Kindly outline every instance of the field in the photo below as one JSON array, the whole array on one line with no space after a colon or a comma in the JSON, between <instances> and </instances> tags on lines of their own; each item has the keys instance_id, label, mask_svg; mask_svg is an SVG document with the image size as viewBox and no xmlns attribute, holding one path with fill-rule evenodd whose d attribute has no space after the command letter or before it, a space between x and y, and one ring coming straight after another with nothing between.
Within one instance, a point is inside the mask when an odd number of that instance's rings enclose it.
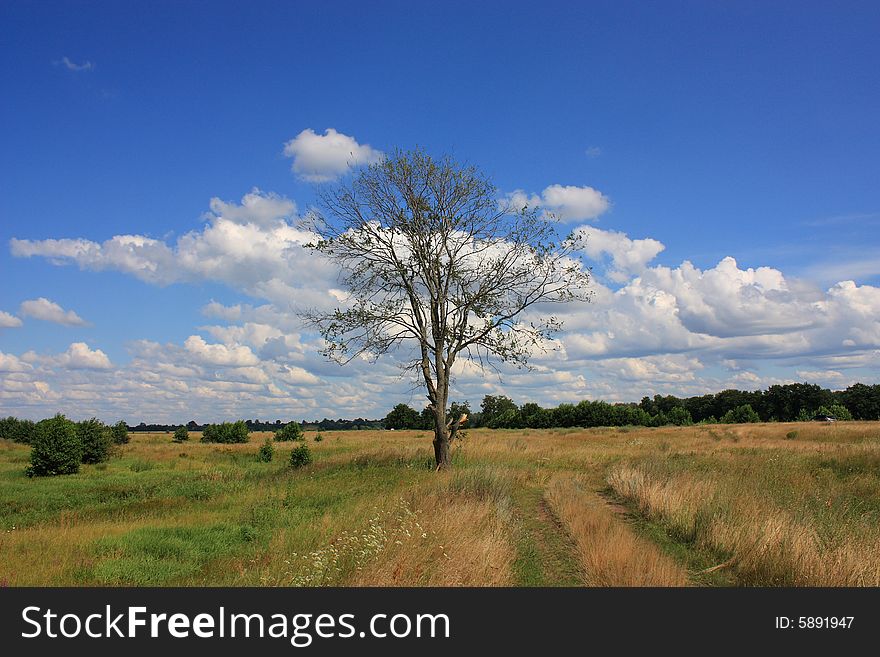
<instances>
[{"instance_id":1,"label":"field","mask_svg":"<svg viewBox=\"0 0 880 657\"><path fill-rule=\"evenodd\" d=\"M308 586L331 585L613 586L644 585L675 586L880 586L880 423L840 422L645 428L538 430L471 430L454 448L453 469L437 473L432 466L431 436L426 432L325 432L321 442L306 432L314 463L296 471L286 466L292 443L277 443L274 461L264 464L255 457L264 436L254 433L246 445L215 445L171 442L170 434L137 434L110 463L83 466L79 475L29 479L24 474L29 447L0 440L0 585L155 585Z\"/></svg>"}]
</instances>

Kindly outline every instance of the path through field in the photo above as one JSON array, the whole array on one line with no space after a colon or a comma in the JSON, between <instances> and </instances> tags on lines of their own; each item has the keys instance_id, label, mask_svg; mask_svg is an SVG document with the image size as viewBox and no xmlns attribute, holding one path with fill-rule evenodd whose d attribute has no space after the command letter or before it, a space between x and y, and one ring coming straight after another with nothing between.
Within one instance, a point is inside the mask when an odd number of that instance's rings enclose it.
<instances>
[{"instance_id":1,"label":"path through field","mask_svg":"<svg viewBox=\"0 0 880 657\"><path fill-rule=\"evenodd\" d=\"M327 431L319 443L311 433L305 437L314 462L298 470L287 465L294 444L277 442L273 461L261 463L256 452L266 436L252 435L248 444L228 445L171 442L171 434L134 434L120 455L103 464L83 465L79 474L30 479L23 474L29 459L29 446L0 440L0 582L8 585L311 586L344 585L445 586L880 586L880 422L842 422L829 426L807 423L678 427L473 431L454 449L452 469L435 473L428 432Z\"/></svg>"},{"instance_id":2,"label":"path through field","mask_svg":"<svg viewBox=\"0 0 880 657\"><path fill-rule=\"evenodd\" d=\"M520 525L517 543L517 558L515 564L516 586L583 586L580 566L577 559L572 541L550 509L544 497L544 490L536 485L517 489L514 499L517 519Z\"/></svg>"}]
</instances>

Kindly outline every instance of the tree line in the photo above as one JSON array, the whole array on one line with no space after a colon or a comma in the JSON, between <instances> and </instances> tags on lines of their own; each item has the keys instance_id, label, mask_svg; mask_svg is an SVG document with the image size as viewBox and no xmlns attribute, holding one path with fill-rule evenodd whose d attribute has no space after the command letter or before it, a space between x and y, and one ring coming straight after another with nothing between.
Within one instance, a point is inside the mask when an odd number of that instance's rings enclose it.
<instances>
[{"instance_id":1,"label":"tree line","mask_svg":"<svg viewBox=\"0 0 880 657\"><path fill-rule=\"evenodd\" d=\"M467 426L474 428L550 428L610 426L641 426L688 425L696 423L724 423L808 421L828 417L839 420L880 420L880 384L868 385L857 383L841 391L831 391L815 384L794 383L771 386L765 390L745 391L731 389L712 394L682 398L671 395L646 396L638 403L614 403L585 400L575 404L565 403L547 409L531 401L519 406L508 397L488 395L484 397L477 412L472 412L468 402L453 402L448 412L449 417L468 414ZM433 428L431 410L426 408L421 412L405 404L399 404L384 418L385 429L412 429L429 430Z\"/></svg>"},{"instance_id":2,"label":"tree line","mask_svg":"<svg viewBox=\"0 0 880 657\"><path fill-rule=\"evenodd\" d=\"M347 419L325 419L308 421L304 419L297 423L305 430L314 431L337 430L353 430L380 429L384 428L383 419L367 419L363 418ZM183 426L187 431L196 432L204 431L211 423L201 423L191 420L184 425L174 424L148 423L144 422L127 427L129 431L136 433L140 432L149 433L172 432ZM290 423L278 419L274 421L263 421L259 419L245 419L240 421L245 424L248 432L276 432L282 429Z\"/></svg>"}]
</instances>

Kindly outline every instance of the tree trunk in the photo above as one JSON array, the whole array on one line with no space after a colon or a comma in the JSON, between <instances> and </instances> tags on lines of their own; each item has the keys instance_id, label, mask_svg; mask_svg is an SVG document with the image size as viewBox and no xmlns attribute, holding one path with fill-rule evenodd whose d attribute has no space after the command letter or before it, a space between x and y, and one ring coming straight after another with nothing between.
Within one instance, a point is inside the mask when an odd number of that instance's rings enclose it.
<instances>
[{"instance_id":1,"label":"tree trunk","mask_svg":"<svg viewBox=\"0 0 880 657\"><path fill-rule=\"evenodd\" d=\"M435 437L433 442L434 448L436 466L438 470L447 469L450 465L450 443L448 433L445 426L435 427Z\"/></svg>"},{"instance_id":2,"label":"tree trunk","mask_svg":"<svg viewBox=\"0 0 880 657\"><path fill-rule=\"evenodd\" d=\"M435 395L431 405L434 414L435 424L435 435L434 442L435 462L437 470L450 468L450 446L449 431L446 420L447 384L445 373L438 362L438 374Z\"/></svg>"}]
</instances>

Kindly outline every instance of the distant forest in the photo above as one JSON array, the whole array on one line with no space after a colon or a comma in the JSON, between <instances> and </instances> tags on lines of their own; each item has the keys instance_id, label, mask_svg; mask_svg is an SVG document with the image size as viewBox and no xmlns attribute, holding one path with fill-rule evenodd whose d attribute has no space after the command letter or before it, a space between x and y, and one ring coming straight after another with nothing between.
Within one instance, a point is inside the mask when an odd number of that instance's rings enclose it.
<instances>
[{"instance_id":1,"label":"distant forest","mask_svg":"<svg viewBox=\"0 0 880 657\"><path fill-rule=\"evenodd\" d=\"M645 397L638 403L611 403L588 400L545 408L530 402L519 406L506 396L485 396L478 411L472 411L468 402L451 404L449 417L468 413L468 427L511 428L516 429L527 428L690 425L696 423L721 423L811 421L816 419L849 420L880 420L880 384L868 385L857 383L844 390L832 391L814 384L795 383L771 386L767 390L743 391L732 389L713 394L683 398L670 395ZM431 414L427 411L420 412L400 403L384 419L386 429L431 429Z\"/></svg>"},{"instance_id":2,"label":"distant forest","mask_svg":"<svg viewBox=\"0 0 880 657\"><path fill-rule=\"evenodd\" d=\"M833 391L808 382L772 386L765 390L745 391L731 389L713 394L683 398L670 395L645 397L638 403L611 403L587 400L545 408L533 402L518 405L506 396L485 395L477 411L472 410L468 401L452 403L448 413L449 418L469 415L465 427L508 428L512 429L614 426L654 426L723 423L807 421L814 420L880 420L880 384L868 385L857 383L843 390ZM327 419L300 422L302 429L308 431L403 429L432 430L434 417L427 408L419 411L405 404L398 404L383 419ZM0 437L26 443L34 424L30 420L0 419ZM170 432L184 425L189 431L203 431L208 425L191 420L185 424L141 424L127 427L130 432ZM248 432L278 432L290 422L272 421L244 420Z\"/></svg>"}]
</instances>

